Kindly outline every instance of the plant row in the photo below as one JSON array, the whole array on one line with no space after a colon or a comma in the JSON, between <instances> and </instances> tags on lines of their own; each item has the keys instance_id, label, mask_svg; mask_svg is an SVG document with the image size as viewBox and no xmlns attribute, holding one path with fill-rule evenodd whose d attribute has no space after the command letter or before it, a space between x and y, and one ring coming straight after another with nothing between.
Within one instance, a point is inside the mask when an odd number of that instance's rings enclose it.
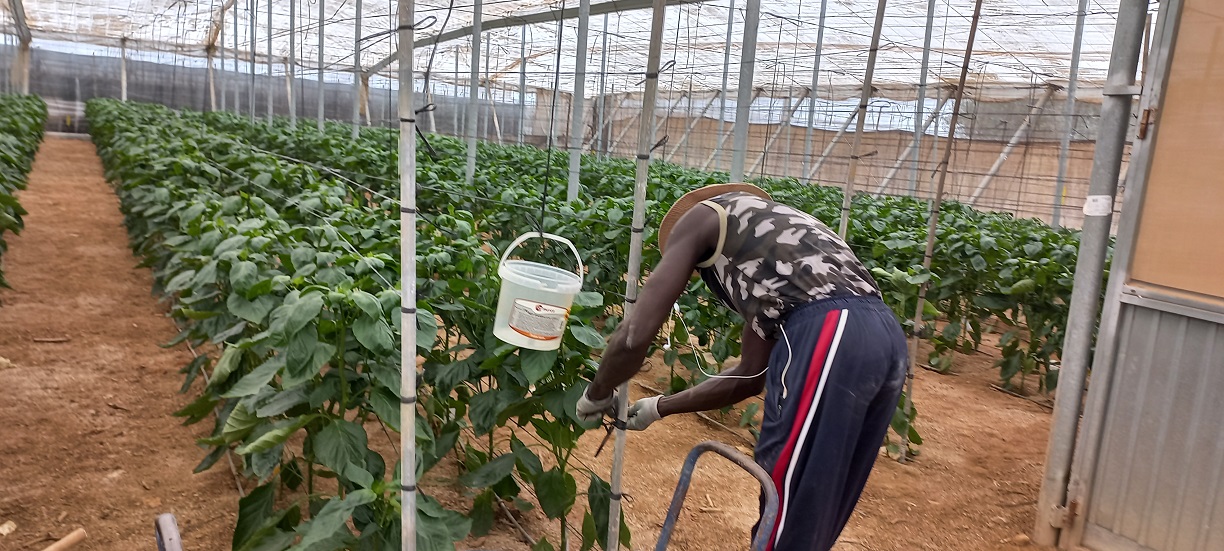
<instances>
[{"instance_id":1,"label":"plant row","mask_svg":"<svg viewBox=\"0 0 1224 551\"><path fill-rule=\"evenodd\" d=\"M397 201L364 191L315 168L255 149L240 138L206 127L201 116L153 106L94 100L86 106L95 145L120 198L133 248L153 270L157 286L184 329L176 340L217 347L184 367L184 393L204 374L212 374L197 399L178 413L190 424L212 418L213 430L200 443L211 450L196 470L211 468L227 451L237 455L243 475L257 482L240 504L232 548L270 550L399 549L401 461L390 433L398 432L400 400L399 213ZM608 487L595 473L581 474L571 456L583 429L573 409L595 365L591 357L613 325L600 293L579 294L560 351L540 352L505 345L491 335L498 287L496 250L483 248L482 222L458 207L426 213L418 230L418 312L406 330L416 330L420 364L414 468L419 479L440 466L459 469L458 485L471 505L450 511L423 490L417 500L418 546L425 550L452 549L454 541L490 530L498 503L523 510L536 508L559 524L562 543L575 523L581 523L582 548L590 548L606 527ZM581 493L587 493L587 510L575 506ZM580 494L576 473L590 482ZM537 548L552 547L544 538Z\"/></svg>"},{"instance_id":2,"label":"plant row","mask_svg":"<svg viewBox=\"0 0 1224 551\"><path fill-rule=\"evenodd\" d=\"M1000 381L1023 388L1026 377L1035 376L1039 390L1050 393L1055 386L1079 240L1078 231L1052 228L1037 219L1018 219L1009 214L979 211L958 203L945 203L941 209L931 270L922 269L930 203L903 197L874 197L863 193L854 197L847 241L876 277L888 302L911 331L919 284L929 283L923 326L916 329L934 345L927 363L940 371L951 371L954 351L975 351L992 325L1001 333ZM479 230L500 246L527 229L564 230L589 257L588 282L608 297L624 291L623 272L627 263L634 167L630 160L584 155L581 163L579 200L566 203L568 153L525 146L479 143L477 151L477 168L472 184L465 183L466 144L454 138L431 136L418 147L419 202L425 212L459 207L484 223ZM366 127L354 141L350 126L332 123L322 133L311 125L291 127L281 119L270 125L222 112L203 116L212 129L237 135L255 145L324 168L356 188L394 196L397 182L397 131ZM682 299L683 315L699 347L720 362L738 354L738 322L698 284ZM670 204L689 190L729 179L726 173L700 171L657 161L649 170L646 241L652 243L652 229ZM778 199L836 226L843 196L839 188L803 184L792 179L761 179L756 182ZM690 355L671 353L669 363L681 362L690 369L688 377L674 379L672 388L682 388L703 378ZM648 270L659 259L657 247L646 246L643 261ZM671 340L689 342L678 323Z\"/></svg>"},{"instance_id":3,"label":"plant row","mask_svg":"<svg viewBox=\"0 0 1224 551\"><path fill-rule=\"evenodd\" d=\"M3 257L7 247L4 237L5 232L18 233L24 228L23 217L26 213L17 200L15 193L26 188L28 175L31 169L34 157L42 140L47 112L46 104L38 96L12 95L0 95L0 287L8 287L3 271Z\"/></svg>"}]
</instances>

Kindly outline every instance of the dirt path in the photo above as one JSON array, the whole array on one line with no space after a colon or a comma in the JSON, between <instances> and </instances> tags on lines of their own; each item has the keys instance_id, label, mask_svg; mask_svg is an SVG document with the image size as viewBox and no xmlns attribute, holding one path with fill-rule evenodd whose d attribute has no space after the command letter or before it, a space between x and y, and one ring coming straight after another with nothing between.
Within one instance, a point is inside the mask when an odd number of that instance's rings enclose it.
<instances>
[{"instance_id":1,"label":"dirt path","mask_svg":"<svg viewBox=\"0 0 1224 551\"><path fill-rule=\"evenodd\" d=\"M28 213L24 234L13 239L4 261L12 290L0 291L0 358L0 387L0 523L16 522L16 531L0 538L0 550L40 549L48 543L29 544L50 532L59 537L81 526L90 534L80 550L153 549L152 523L158 513L175 512L189 549L227 549L238 499L231 476L224 463L201 475L190 474L204 454L193 442L202 428L182 428L171 414L189 400L177 393L182 377L176 372L189 358L186 351L158 348L177 332L151 293L151 276L130 253L116 197L105 181L91 142L48 137L37 157L28 189L19 196ZM68 342L41 342L37 340L67 338Z\"/></svg>"}]
</instances>

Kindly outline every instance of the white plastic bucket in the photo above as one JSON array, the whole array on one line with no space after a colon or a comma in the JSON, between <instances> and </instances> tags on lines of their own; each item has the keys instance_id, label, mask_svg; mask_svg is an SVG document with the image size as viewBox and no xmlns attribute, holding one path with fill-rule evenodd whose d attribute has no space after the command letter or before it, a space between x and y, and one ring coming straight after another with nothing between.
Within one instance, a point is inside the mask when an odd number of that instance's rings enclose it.
<instances>
[{"instance_id":1,"label":"white plastic bucket","mask_svg":"<svg viewBox=\"0 0 1224 551\"><path fill-rule=\"evenodd\" d=\"M506 343L534 350L555 350L559 347L566 328L569 313L574 297L582 288L584 267L576 247L566 238L549 233L528 232L512 242L501 258L497 271L502 280L494 327L494 335ZM554 266L523 260L507 260L511 253L526 240L533 237L556 241L567 245L577 260L578 272L574 273Z\"/></svg>"}]
</instances>

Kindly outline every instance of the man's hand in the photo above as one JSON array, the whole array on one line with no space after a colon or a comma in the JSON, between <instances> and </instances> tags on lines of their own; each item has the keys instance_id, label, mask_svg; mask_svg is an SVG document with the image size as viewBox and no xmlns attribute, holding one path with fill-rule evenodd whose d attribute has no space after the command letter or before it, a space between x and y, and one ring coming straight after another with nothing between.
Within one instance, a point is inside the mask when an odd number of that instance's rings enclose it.
<instances>
[{"instance_id":1,"label":"man's hand","mask_svg":"<svg viewBox=\"0 0 1224 551\"><path fill-rule=\"evenodd\" d=\"M658 410L658 403L660 396L639 399L633 403L629 409L626 427L629 430L640 431L644 430L654 422L660 420L661 416Z\"/></svg>"},{"instance_id":2,"label":"man's hand","mask_svg":"<svg viewBox=\"0 0 1224 551\"><path fill-rule=\"evenodd\" d=\"M588 394L591 387L588 387L576 403L576 413L583 425L590 426L594 426L601 422L605 414L615 415L615 407L617 396L615 389L608 397L597 400L591 400Z\"/></svg>"}]
</instances>

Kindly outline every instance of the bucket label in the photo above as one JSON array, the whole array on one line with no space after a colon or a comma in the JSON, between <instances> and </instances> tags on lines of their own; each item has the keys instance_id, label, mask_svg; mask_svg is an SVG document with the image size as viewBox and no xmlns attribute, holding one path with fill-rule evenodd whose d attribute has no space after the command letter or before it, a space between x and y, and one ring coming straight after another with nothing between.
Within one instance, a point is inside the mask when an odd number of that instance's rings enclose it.
<instances>
[{"instance_id":1,"label":"bucket label","mask_svg":"<svg viewBox=\"0 0 1224 551\"><path fill-rule=\"evenodd\" d=\"M509 315L508 324L515 331L531 339L548 341L557 339L563 336L569 312L568 309L542 303L520 299L515 299L513 308Z\"/></svg>"}]
</instances>

